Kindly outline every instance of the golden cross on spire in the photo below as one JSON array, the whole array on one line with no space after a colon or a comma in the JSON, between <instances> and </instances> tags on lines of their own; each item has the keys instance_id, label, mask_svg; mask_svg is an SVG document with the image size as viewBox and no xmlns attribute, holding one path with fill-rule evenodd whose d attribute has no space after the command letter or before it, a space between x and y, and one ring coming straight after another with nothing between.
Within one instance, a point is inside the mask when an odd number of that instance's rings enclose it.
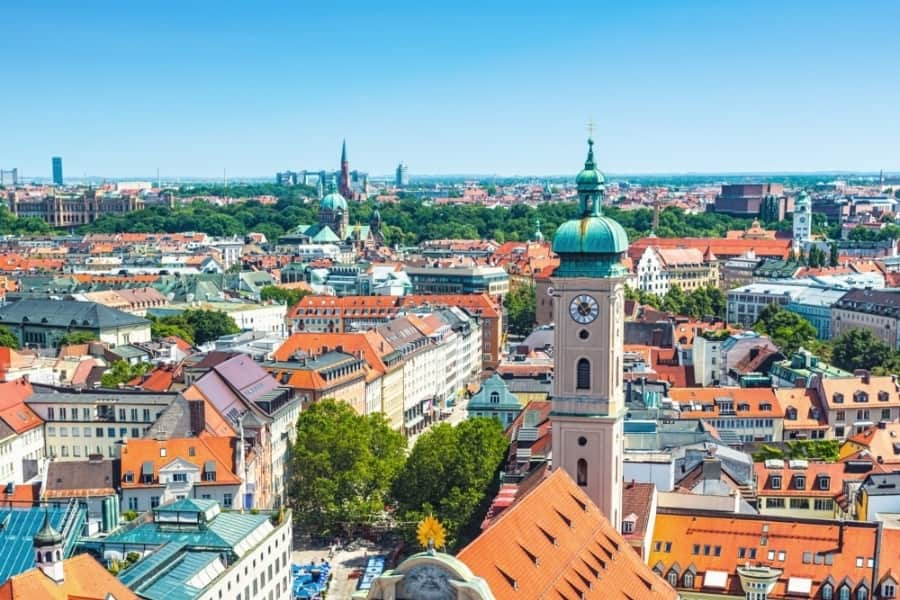
<instances>
[{"instance_id":1,"label":"golden cross on spire","mask_svg":"<svg viewBox=\"0 0 900 600\"><path fill-rule=\"evenodd\" d=\"M595 126L595 124L592 118L588 121L587 125L587 129L589 134L589 138L593 139L593 134Z\"/></svg>"}]
</instances>

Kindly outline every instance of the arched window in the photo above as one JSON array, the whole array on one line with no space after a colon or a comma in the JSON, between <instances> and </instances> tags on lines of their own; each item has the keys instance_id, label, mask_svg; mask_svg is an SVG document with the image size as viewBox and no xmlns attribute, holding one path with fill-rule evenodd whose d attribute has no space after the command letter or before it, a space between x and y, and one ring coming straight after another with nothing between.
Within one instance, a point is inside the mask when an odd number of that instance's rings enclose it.
<instances>
[{"instance_id":1,"label":"arched window","mask_svg":"<svg viewBox=\"0 0 900 600\"><path fill-rule=\"evenodd\" d=\"M577 484L580 486L587 486L587 461L583 458L578 460L577 465Z\"/></svg>"},{"instance_id":2,"label":"arched window","mask_svg":"<svg viewBox=\"0 0 900 600\"><path fill-rule=\"evenodd\" d=\"M40 551L37 551L36 556L36 561L37 563L41 563L42 561L42 555Z\"/></svg>"},{"instance_id":3,"label":"arched window","mask_svg":"<svg viewBox=\"0 0 900 600\"><path fill-rule=\"evenodd\" d=\"M821 593L822 600L833 600L833 589L832 584L826 583L822 586Z\"/></svg>"},{"instance_id":4,"label":"arched window","mask_svg":"<svg viewBox=\"0 0 900 600\"><path fill-rule=\"evenodd\" d=\"M495 404L499 404L500 400L500 396L499 392L495 391L490 393L490 403Z\"/></svg>"},{"instance_id":5,"label":"arched window","mask_svg":"<svg viewBox=\"0 0 900 600\"><path fill-rule=\"evenodd\" d=\"M61 552L62 551L58 550L56 552L56 560L58 561L62 560Z\"/></svg>"},{"instance_id":6,"label":"arched window","mask_svg":"<svg viewBox=\"0 0 900 600\"><path fill-rule=\"evenodd\" d=\"M687 572L683 577L683 581L684 587L693 588L694 584L694 574L691 572Z\"/></svg>"},{"instance_id":7,"label":"arched window","mask_svg":"<svg viewBox=\"0 0 900 600\"><path fill-rule=\"evenodd\" d=\"M850 600L850 589L847 585L843 585L839 590L839 600Z\"/></svg>"},{"instance_id":8,"label":"arched window","mask_svg":"<svg viewBox=\"0 0 900 600\"><path fill-rule=\"evenodd\" d=\"M587 359L583 358L577 362L576 379L576 389L581 390L590 390L591 370L590 362Z\"/></svg>"},{"instance_id":9,"label":"arched window","mask_svg":"<svg viewBox=\"0 0 900 600\"><path fill-rule=\"evenodd\" d=\"M52 552L49 551L45 553L44 563L45 562L52 562L53 558L52 557Z\"/></svg>"},{"instance_id":10,"label":"arched window","mask_svg":"<svg viewBox=\"0 0 900 600\"><path fill-rule=\"evenodd\" d=\"M674 570L670 570L668 574L667 579L669 583L673 588L676 587L677 583L678 575Z\"/></svg>"},{"instance_id":11,"label":"arched window","mask_svg":"<svg viewBox=\"0 0 900 600\"><path fill-rule=\"evenodd\" d=\"M868 589L864 586L862 586L857 589L856 600L868 600Z\"/></svg>"}]
</instances>

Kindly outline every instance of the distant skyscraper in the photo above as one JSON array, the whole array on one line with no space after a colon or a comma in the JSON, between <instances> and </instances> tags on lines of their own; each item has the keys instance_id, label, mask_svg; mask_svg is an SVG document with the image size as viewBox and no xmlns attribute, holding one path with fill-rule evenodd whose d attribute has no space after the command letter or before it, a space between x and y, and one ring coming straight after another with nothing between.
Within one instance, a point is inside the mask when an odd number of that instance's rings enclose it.
<instances>
[{"instance_id":1,"label":"distant skyscraper","mask_svg":"<svg viewBox=\"0 0 900 600\"><path fill-rule=\"evenodd\" d=\"M61 186L63 185L63 176L62 157L52 157L52 176L54 185Z\"/></svg>"},{"instance_id":2,"label":"distant skyscraper","mask_svg":"<svg viewBox=\"0 0 900 600\"><path fill-rule=\"evenodd\" d=\"M396 176L395 181L396 187L400 188L405 187L409 185L408 166L404 162L400 162L396 170Z\"/></svg>"},{"instance_id":3,"label":"distant skyscraper","mask_svg":"<svg viewBox=\"0 0 900 600\"><path fill-rule=\"evenodd\" d=\"M346 199L354 199L354 194L351 186L349 164L347 157L346 144L345 139L342 146L341 161L341 167L338 185L338 192Z\"/></svg>"}]
</instances>

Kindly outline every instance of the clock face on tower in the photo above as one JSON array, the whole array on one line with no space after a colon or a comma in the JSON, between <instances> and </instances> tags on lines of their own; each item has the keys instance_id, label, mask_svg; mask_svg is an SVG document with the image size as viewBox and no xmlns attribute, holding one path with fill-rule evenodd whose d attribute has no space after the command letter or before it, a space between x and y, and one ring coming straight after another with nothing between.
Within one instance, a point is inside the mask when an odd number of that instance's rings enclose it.
<instances>
[{"instance_id":1,"label":"clock face on tower","mask_svg":"<svg viewBox=\"0 0 900 600\"><path fill-rule=\"evenodd\" d=\"M585 294L577 295L571 302L569 309L571 318L576 322L582 324L588 324L595 320L599 314L599 307L596 299L589 295Z\"/></svg>"}]
</instances>

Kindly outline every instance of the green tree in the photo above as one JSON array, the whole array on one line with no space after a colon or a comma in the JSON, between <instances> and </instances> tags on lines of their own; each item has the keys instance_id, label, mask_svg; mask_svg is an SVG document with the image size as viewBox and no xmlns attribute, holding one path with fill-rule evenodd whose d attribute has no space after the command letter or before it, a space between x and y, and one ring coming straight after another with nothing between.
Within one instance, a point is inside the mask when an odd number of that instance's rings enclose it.
<instances>
[{"instance_id":1,"label":"green tree","mask_svg":"<svg viewBox=\"0 0 900 600\"><path fill-rule=\"evenodd\" d=\"M98 336L92 332L80 331L75 331L66 334L60 338L59 344L60 346L82 344L98 340Z\"/></svg>"},{"instance_id":2,"label":"green tree","mask_svg":"<svg viewBox=\"0 0 900 600\"><path fill-rule=\"evenodd\" d=\"M0 347L5 347L13 349L18 349L20 346L18 338L10 331L10 329L4 326L0 326Z\"/></svg>"},{"instance_id":3,"label":"green tree","mask_svg":"<svg viewBox=\"0 0 900 600\"><path fill-rule=\"evenodd\" d=\"M816 339L817 332L814 326L807 320L798 314L784 310L779 304L770 304L761 311L753 328L756 332L768 335L786 356L790 356L802 346Z\"/></svg>"},{"instance_id":4,"label":"green tree","mask_svg":"<svg viewBox=\"0 0 900 600\"><path fill-rule=\"evenodd\" d=\"M509 332L520 335L527 335L533 330L536 319L536 294L534 285L528 284L522 284L510 291L503 302L507 310L507 320Z\"/></svg>"},{"instance_id":5,"label":"green tree","mask_svg":"<svg viewBox=\"0 0 900 600\"><path fill-rule=\"evenodd\" d=\"M395 481L392 494L397 504L397 511L404 522L415 523L428 514L434 514L446 527L448 535L448 547L459 548L477 535L478 525L496 490L499 470L506 455L508 444L501 425L495 418L469 418L456 427L444 423L437 425L419 437L404 466Z\"/></svg>"},{"instance_id":6,"label":"green tree","mask_svg":"<svg viewBox=\"0 0 900 600\"><path fill-rule=\"evenodd\" d=\"M301 413L297 425L297 439L293 449L291 495L297 524L306 531L325 535L339 533L350 534L355 526L385 513L390 487L404 463L406 443L403 435L391 429L381 413L366 416L358 415L349 405L325 398Z\"/></svg>"},{"instance_id":7,"label":"green tree","mask_svg":"<svg viewBox=\"0 0 900 600\"><path fill-rule=\"evenodd\" d=\"M832 242L830 245L829 260L829 265L832 267L837 267L839 264L839 252L838 247L836 243Z\"/></svg>"},{"instance_id":8,"label":"green tree","mask_svg":"<svg viewBox=\"0 0 900 600\"><path fill-rule=\"evenodd\" d=\"M863 369L870 370L888 363L893 357L893 350L878 338L869 329L855 328L845 332L835 338L832 345L832 361L835 366L851 372L857 369Z\"/></svg>"},{"instance_id":9,"label":"green tree","mask_svg":"<svg viewBox=\"0 0 900 600\"><path fill-rule=\"evenodd\" d=\"M261 300L266 301L270 300L287 305L288 307L292 307L298 303L302 298L310 294L309 290L283 288L275 285L262 287L260 294Z\"/></svg>"},{"instance_id":10,"label":"green tree","mask_svg":"<svg viewBox=\"0 0 900 600\"><path fill-rule=\"evenodd\" d=\"M123 360L118 360L113 363L111 367L101 376L101 385L106 388L115 388L121 383L125 383L152 370L152 364L142 362L133 365Z\"/></svg>"},{"instance_id":11,"label":"green tree","mask_svg":"<svg viewBox=\"0 0 900 600\"><path fill-rule=\"evenodd\" d=\"M192 327L181 315L157 318L147 315L151 322L151 337L154 339L159 339L171 336L177 336L193 346L194 342L194 332Z\"/></svg>"},{"instance_id":12,"label":"green tree","mask_svg":"<svg viewBox=\"0 0 900 600\"><path fill-rule=\"evenodd\" d=\"M679 285L676 284L669 287L669 291L663 297L661 306L662 310L678 314L682 313L686 301L686 297L682 289Z\"/></svg>"},{"instance_id":13,"label":"green tree","mask_svg":"<svg viewBox=\"0 0 900 600\"><path fill-rule=\"evenodd\" d=\"M222 336L236 333L240 331L233 318L221 311L211 310L188 310L181 314L184 320L190 327L193 333L194 343L201 344L217 339Z\"/></svg>"}]
</instances>

